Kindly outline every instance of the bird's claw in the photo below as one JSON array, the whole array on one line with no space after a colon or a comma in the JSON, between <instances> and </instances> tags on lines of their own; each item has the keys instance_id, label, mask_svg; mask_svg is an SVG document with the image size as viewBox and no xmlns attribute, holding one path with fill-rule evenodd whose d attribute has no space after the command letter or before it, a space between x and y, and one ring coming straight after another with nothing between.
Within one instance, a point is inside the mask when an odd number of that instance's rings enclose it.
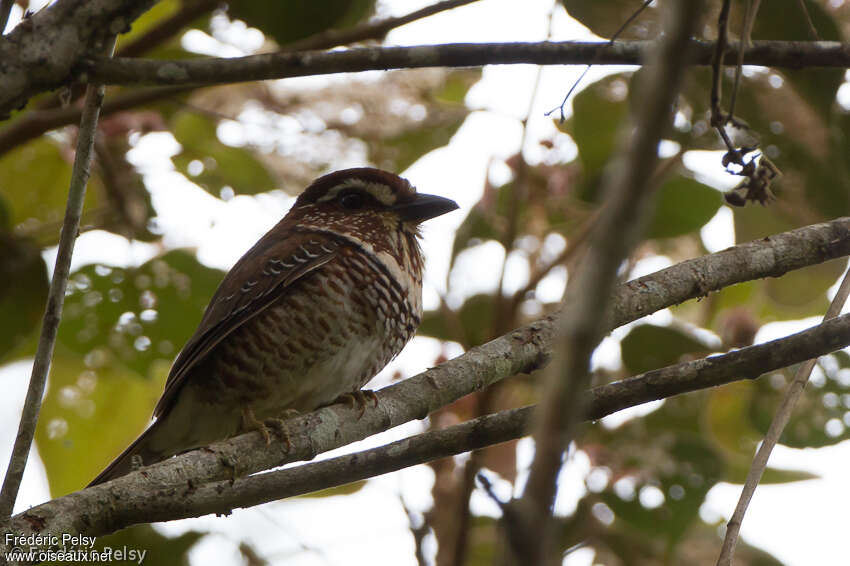
<instances>
[{"instance_id":1,"label":"bird's claw","mask_svg":"<svg viewBox=\"0 0 850 566\"><path fill-rule=\"evenodd\" d=\"M362 417L365 412L367 402L371 401L374 407L378 406L379 399L373 390L358 390L356 391L344 394L338 397L335 402L340 402L344 403L354 410L355 407L359 408L358 419L362 418Z\"/></svg>"}]
</instances>

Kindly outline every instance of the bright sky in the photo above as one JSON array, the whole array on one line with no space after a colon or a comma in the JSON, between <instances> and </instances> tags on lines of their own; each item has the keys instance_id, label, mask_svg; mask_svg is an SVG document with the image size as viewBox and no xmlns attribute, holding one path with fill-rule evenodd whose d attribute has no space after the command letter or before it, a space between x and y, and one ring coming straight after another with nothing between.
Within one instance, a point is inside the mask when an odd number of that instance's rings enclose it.
<instances>
[{"instance_id":1,"label":"bright sky","mask_svg":"<svg viewBox=\"0 0 850 566\"><path fill-rule=\"evenodd\" d=\"M360 492L342 497L291 500L238 511L228 518L205 517L159 525L160 530L173 536L192 529L213 532L192 551L192 564L238 564L238 542L247 540L269 561L297 565L414 565L413 546L399 494L411 510L422 512L430 507L431 469L419 466L371 481ZM846 564L846 510L850 505L846 476L850 448L846 443L828 449L799 451L778 447L771 462L776 466L808 470L821 475L821 479L781 486L764 486L758 490L743 527L743 538L773 553L791 566ZM284 214L292 200L285 196L236 197L227 202L215 199L174 172L168 158L179 149L169 134L151 134L139 140L129 157L142 169L156 206L167 247L188 246L197 248L201 262L226 269ZM448 146L425 156L403 173L423 191L453 197L465 212L479 199L490 158L506 157L518 151L521 133L520 121L527 113L537 68L519 65L486 68L483 79L468 95L467 104L475 109ZM534 41L545 39L552 0L486 0L392 31L388 42L399 45L451 42ZM539 160L536 141L551 136L555 128L543 112L555 106L583 68L551 67L544 69L529 126L526 156L532 162ZM158 252L160 248L99 232L84 234L76 245L74 267L97 261L129 265L140 264ZM452 232L464 218L461 212L441 217L426 224L424 246L428 260L425 296L426 306L436 305L437 290L444 291ZM0 382L7 393L0 401L0 461L7 462L30 369L28 363L17 363L0 371ZM504 255L498 245L484 245L470 254L456 281L464 281L455 300L492 288ZM440 349L434 340L417 338L371 386L381 386L396 368L410 376L430 366ZM590 467L585 456L578 454L564 473L558 509L567 513L584 490L584 477ZM48 499L44 470L36 454L30 459L17 511ZM733 243L732 212L725 208L701 231L707 247L714 252ZM711 491L702 513L709 521L730 516L740 486L720 485ZM700 170L704 180L724 189L736 182L723 176L716 159L689 153L685 164ZM559 9L554 15L552 40L590 39L594 36ZM420 423L412 423L346 448L345 452L381 444L422 430ZM190 38L192 45L211 53L234 55L241 51L196 32ZM389 0L381 4L393 15L407 14L432 0ZM615 334L605 341L594 359L597 364L614 364L619 352ZM548 279L543 293L559 299L565 279L562 271ZM487 498L476 493L472 500L476 512L495 515L499 512ZM593 555L586 548L570 556L565 563L574 566L590 566ZM244 49L255 48L258 36L242 30L231 42ZM792 332L787 325L762 330L760 342ZM509 270L508 288L518 288L527 276L524 270ZM664 257L637 266L640 272L649 272L670 263ZM529 462L532 446L527 440L519 444L519 462ZM584 84L614 68L592 69ZM495 166L489 173L495 182L504 177L505 171ZM608 421L613 427L628 416L615 414ZM340 79L310 78L305 85ZM669 313L661 312L656 320L669 320ZM497 490L508 490L507 484L497 482ZM628 415L650 410L642 407Z\"/></svg>"}]
</instances>

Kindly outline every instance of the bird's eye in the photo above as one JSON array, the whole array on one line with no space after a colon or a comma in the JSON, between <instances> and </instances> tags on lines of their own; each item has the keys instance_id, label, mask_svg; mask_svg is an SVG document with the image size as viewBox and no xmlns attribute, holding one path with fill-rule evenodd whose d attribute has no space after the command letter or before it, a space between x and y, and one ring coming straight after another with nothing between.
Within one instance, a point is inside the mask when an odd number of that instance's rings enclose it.
<instances>
[{"instance_id":1,"label":"bird's eye","mask_svg":"<svg viewBox=\"0 0 850 566\"><path fill-rule=\"evenodd\" d=\"M339 198L339 202L342 207L349 210L359 209L366 203L362 193L355 191L343 193Z\"/></svg>"}]
</instances>

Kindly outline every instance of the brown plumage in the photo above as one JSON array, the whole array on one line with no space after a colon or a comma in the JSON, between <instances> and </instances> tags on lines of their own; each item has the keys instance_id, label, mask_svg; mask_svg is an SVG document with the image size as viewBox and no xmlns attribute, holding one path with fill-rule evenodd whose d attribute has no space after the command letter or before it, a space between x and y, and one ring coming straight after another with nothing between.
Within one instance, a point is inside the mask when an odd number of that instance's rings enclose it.
<instances>
[{"instance_id":1,"label":"brown plumage","mask_svg":"<svg viewBox=\"0 0 850 566\"><path fill-rule=\"evenodd\" d=\"M89 485L99 484L129 472L136 454L147 465L184 451L235 435L251 427L245 419L259 421L282 416L287 410L309 411L359 389L390 361L413 335L422 317L421 288L423 261L417 240L419 223L458 208L452 200L418 193L407 181L391 173L368 167L335 172L315 180L298 198L289 213L234 265L212 298L197 329L173 363L163 394L154 411L155 422Z\"/></svg>"}]
</instances>

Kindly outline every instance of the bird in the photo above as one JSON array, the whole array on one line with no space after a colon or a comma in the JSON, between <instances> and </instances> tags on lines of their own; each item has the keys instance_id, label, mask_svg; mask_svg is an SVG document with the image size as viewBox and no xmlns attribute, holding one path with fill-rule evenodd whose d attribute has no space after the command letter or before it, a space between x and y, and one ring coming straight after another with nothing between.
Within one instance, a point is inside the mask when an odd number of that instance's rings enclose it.
<instances>
[{"instance_id":1,"label":"bird","mask_svg":"<svg viewBox=\"0 0 850 566\"><path fill-rule=\"evenodd\" d=\"M289 212L233 265L211 299L196 330L176 357L148 428L88 485L95 485L117 478L139 467L251 430L260 430L270 441L263 423L293 412L307 412L357 392L401 351L414 334L422 318L422 284L424 260L419 243L421 223L459 208L451 198L418 193L410 181L384 170L362 167L332 172L316 179L299 195Z\"/></svg>"}]
</instances>

